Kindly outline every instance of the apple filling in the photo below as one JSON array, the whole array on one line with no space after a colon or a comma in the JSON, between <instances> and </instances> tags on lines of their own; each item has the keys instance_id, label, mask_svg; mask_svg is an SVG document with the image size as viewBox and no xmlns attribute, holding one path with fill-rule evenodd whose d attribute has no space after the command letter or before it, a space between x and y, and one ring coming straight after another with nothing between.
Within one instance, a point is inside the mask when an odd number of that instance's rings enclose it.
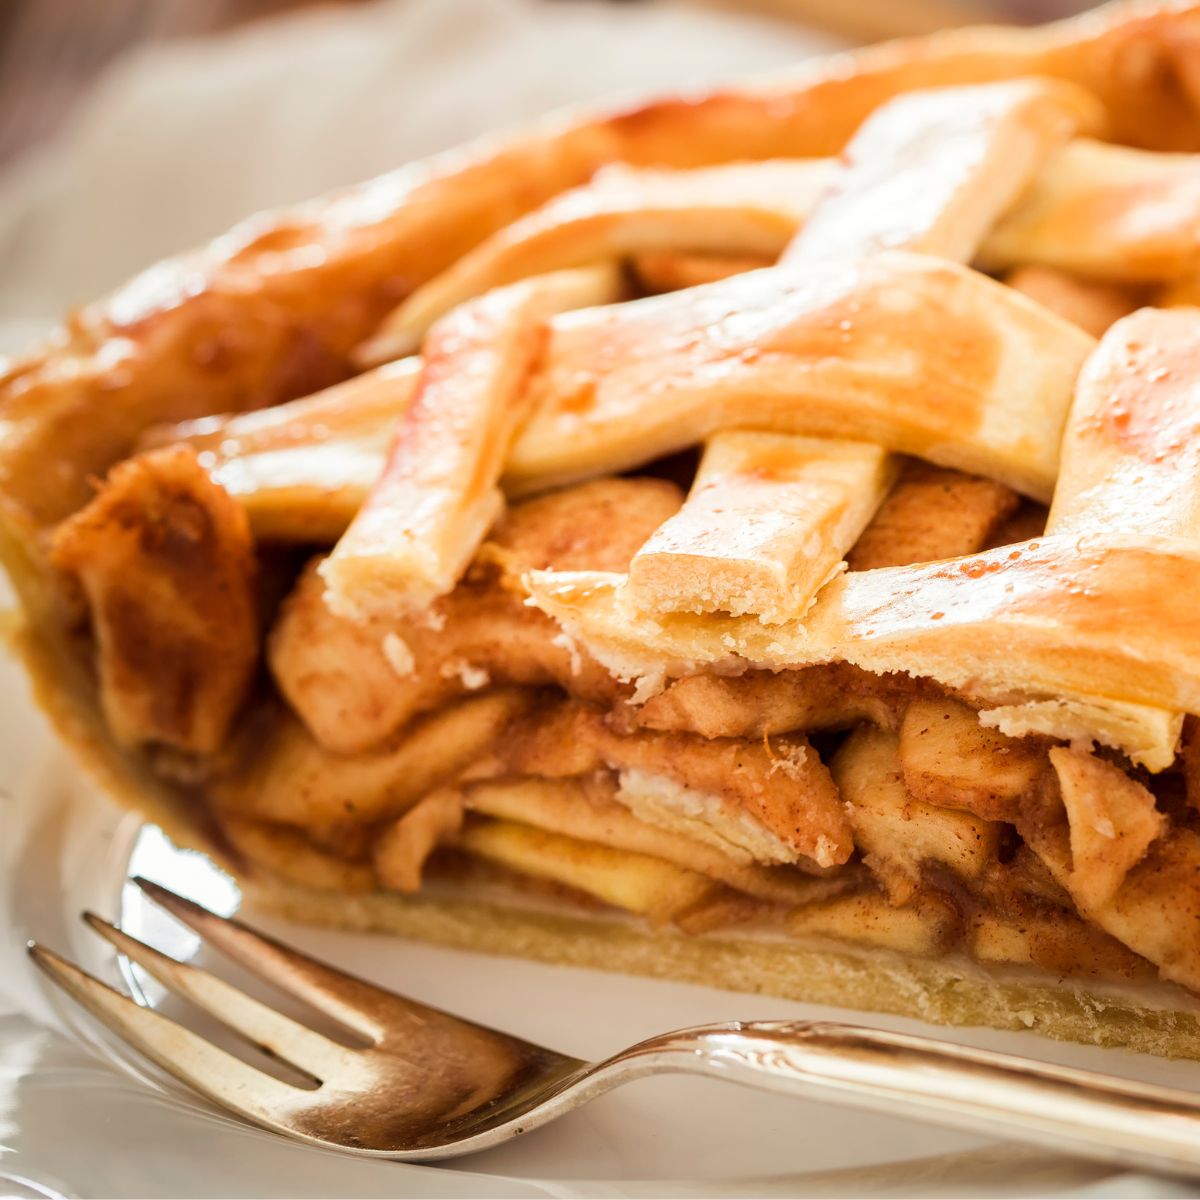
<instances>
[{"instance_id":1,"label":"apple filling","mask_svg":"<svg viewBox=\"0 0 1200 1200\"><path fill-rule=\"evenodd\" d=\"M283 587L266 588L267 559L256 566L242 510L204 473L187 444L148 451L113 473L97 501L59 529L54 552L74 571L89 599L101 693L114 735L198 789L228 843L247 863L300 884L350 893L503 883L515 895L585 913L612 911L698 936L728 929L840 941L922 955L965 954L984 964L1025 964L1072 977L1169 979L1200 986L1200 961L1191 936L1200 848L1194 750L1189 740L1171 769L1151 776L1118 755L1035 733L1014 739L979 721L980 699L913 674L875 674L842 660L783 670L703 671L665 680L649 697L614 676L548 614L529 604L523 582L533 570L622 572L684 501L676 484L653 477L599 479L510 506L454 590L420 612L362 619L331 609L316 555ZM1039 520L1037 510L1000 484L914 461L899 464L896 478L847 555L855 571L976 552ZM230 612L230 595L265 613L267 674L237 708L260 645L257 621L205 623L205 614ZM155 661L127 648L155 632ZM271 608L265 592L287 593Z\"/></svg>"},{"instance_id":2,"label":"apple filling","mask_svg":"<svg viewBox=\"0 0 1200 1200\"><path fill-rule=\"evenodd\" d=\"M1170 283L1153 231L1192 240L1196 160L1104 145L1095 97L1064 81L1032 78L901 94L872 112L837 159L789 159L680 171L612 167L485 237L354 343L363 374L317 395L262 411L135 429L136 453L117 464L90 503L47 515L43 533L61 590L54 612L77 632L113 740L192 792L242 864L300 885L342 893L504 890L508 898L695 935L819 939L918 956L955 955L1077 979L1162 979L1200 991L1200 681L1195 596L1200 585L1200 363L1186 287L1135 313L1143 289ZM1071 236L1082 212L1103 236Z\"/></svg>"}]
</instances>

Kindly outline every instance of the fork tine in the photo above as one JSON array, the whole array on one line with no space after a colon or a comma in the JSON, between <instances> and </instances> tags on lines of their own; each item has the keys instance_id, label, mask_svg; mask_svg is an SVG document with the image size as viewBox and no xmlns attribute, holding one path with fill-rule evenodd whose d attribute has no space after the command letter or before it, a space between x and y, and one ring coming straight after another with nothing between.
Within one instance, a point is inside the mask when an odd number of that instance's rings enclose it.
<instances>
[{"instance_id":1,"label":"fork tine","mask_svg":"<svg viewBox=\"0 0 1200 1200\"><path fill-rule=\"evenodd\" d=\"M31 941L27 951L37 966L55 983L75 999L107 1027L189 1087L193 1087L212 1100L255 1121L280 1129L280 1115L305 1106L311 1094L259 1071L155 1011L145 1007L98 980L44 946Z\"/></svg>"},{"instance_id":2,"label":"fork tine","mask_svg":"<svg viewBox=\"0 0 1200 1200\"><path fill-rule=\"evenodd\" d=\"M468 1029L484 1039L513 1041L510 1035L380 987L303 954L231 918L224 918L140 876L132 880L163 908L239 964L268 983L296 997L377 1045L400 1043L417 1035L427 1042L437 1032L460 1039Z\"/></svg>"},{"instance_id":3,"label":"fork tine","mask_svg":"<svg viewBox=\"0 0 1200 1200\"><path fill-rule=\"evenodd\" d=\"M247 927L235 919L223 918L159 885L140 876L133 880L152 900L236 962L266 982L298 998L375 1043L384 1037L388 1018L393 1024L402 1014L422 1019L445 1014L373 985L357 977L328 966Z\"/></svg>"},{"instance_id":4,"label":"fork tine","mask_svg":"<svg viewBox=\"0 0 1200 1200\"><path fill-rule=\"evenodd\" d=\"M353 1067L355 1052L278 1012L208 972L170 957L128 934L91 912L85 912L84 920L119 951L142 967L167 988L213 1016L242 1037L311 1076L318 1084L336 1072L345 1073Z\"/></svg>"}]
</instances>

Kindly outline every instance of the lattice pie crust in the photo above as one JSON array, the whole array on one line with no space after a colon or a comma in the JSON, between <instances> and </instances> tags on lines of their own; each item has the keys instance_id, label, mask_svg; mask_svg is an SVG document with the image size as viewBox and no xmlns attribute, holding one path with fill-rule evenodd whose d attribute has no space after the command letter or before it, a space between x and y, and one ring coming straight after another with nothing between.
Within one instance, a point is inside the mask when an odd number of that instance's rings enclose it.
<instances>
[{"instance_id":1,"label":"lattice pie crust","mask_svg":"<svg viewBox=\"0 0 1200 1200\"><path fill-rule=\"evenodd\" d=\"M973 29L827 60L772 81L610 113L559 116L287 212L258 217L73 316L53 341L0 378L0 493L4 558L24 602L16 642L62 732L113 791L230 865L261 900L312 920L378 928L484 948L1175 1053L1200 1051L1200 332L1200 6L1129 3L1042 30Z\"/></svg>"}]
</instances>

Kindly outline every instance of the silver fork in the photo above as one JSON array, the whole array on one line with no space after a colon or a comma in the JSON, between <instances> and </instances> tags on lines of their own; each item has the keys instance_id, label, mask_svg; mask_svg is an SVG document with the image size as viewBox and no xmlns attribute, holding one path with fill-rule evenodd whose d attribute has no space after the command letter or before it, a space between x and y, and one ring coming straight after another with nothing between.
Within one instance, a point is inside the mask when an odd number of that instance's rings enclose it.
<instances>
[{"instance_id":1,"label":"silver fork","mask_svg":"<svg viewBox=\"0 0 1200 1200\"><path fill-rule=\"evenodd\" d=\"M256 1123L298 1139L359 1154L413 1161L447 1158L482 1150L545 1124L622 1083L660 1073L695 1074L917 1118L992 1137L1005 1136L1090 1159L1200 1178L1200 1102L1188 1093L919 1037L826 1022L737 1022L686 1029L651 1038L596 1064L567 1056L399 996L322 963L140 878L137 884L157 903L220 951L262 979L315 1009L366 1043L360 1049L343 1044L269 1007L204 970L168 957L91 913L83 914L89 925L171 991L212 1015L248 1042L296 1068L307 1084L287 1083L245 1062L157 1012L102 983L45 947L31 942L28 952L43 971L109 1028L184 1083L231 1111Z\"/></svg>"}]
</instances>

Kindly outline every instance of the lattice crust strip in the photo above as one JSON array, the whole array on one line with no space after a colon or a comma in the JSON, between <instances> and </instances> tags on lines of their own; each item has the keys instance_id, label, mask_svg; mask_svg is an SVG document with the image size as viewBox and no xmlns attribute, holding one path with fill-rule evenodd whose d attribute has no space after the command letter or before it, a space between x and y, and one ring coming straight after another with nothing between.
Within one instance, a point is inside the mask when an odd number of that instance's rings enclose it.
<instances>
[{"instance_id":1,"label":"lattice crust strip","mask_svg":"<svg viewBox=\"0 0 1200 1200\"><path fill-rule=\"evenodd\" d=\"M1115 325L1083 367L1062 448L1059 479L1047 525L1047 534L1086 536L1118 533L1174 539L1200 549L1200 350L1197 309L1144 309Z\"/></svg>"},{"instance_id":2,"label":"lattice crust strip","mask_svg":"<svg viewBox=\"0 0 1200 1200\"><path fill-rule=\"evenodd\" d=\"M980 247L980 266L996 271L1021 263L1052 267L1086 279L1134 283L1192 278L1200 264L1200 226L1195 218L1200 204L1200 158L1190 154L1158 154L1080 137L1056 152L1014 209L991 232Z\"/></svg>"},{"instance_id":3,"label":"lattice crust strip","mask_svg":"<svg viewBox=\"0 0 1200 1200\"><path fill-rule=\"evenodd\" d=\"M969 261L995 220L1015 203L1050 153L1079 131L1100 126L1101 116L1091 95L1051 80L1028 79L1004 83L918 91L893 99L872 115L849 143L827 191L783 257L783 262L808 262L820 257L845 263L875 251L901 248L935 254L959 262Z\"/></svg>"},{"instance_id":4,"label":"lattice crust strip","mask_svg":"<svg viewBox=\"0 0 1200 1200\"><path fill-rule=\"evenodd\" d=\"M1049 500L1057 472L1057 450L1076 372L1095 343L1091 337L1006 287L964 267L923 255L887 252L856 263L757 271L702 288L553 319L540 370L531 381L534 413L513 446L506 468L507 485L516 492L596 474L632 468L731 426L867 441L997 479L1035 498Z\"/></svg>"},{"instance_id":5,"label":"lattice crust strip","mask_svg":"<svg viewBox=\"0 0 1200 1200\"><path fill-rule=\"evenodd\" d=\"M718 612L754 614L770 624L803 615L820 589L842 566L844 558L896 477L896 459L881 448L869 444L763 433L730 431L710 438L686 505L655 532L630 563L630 598L647 612Z\"/></svg>"},{"instance_id":6,"label":"lattice crust strip","mask_svg":"<svg viewBox=\"0 0 1200 1200\"><path fill-rule=\"evenodd\" d=\"M256 538L269 541L306 542L336 541L365 502L370 490L381 474L391 442L416 389L422 364L415 355L368 371L310 397L252 412L151 427L139 439L139 451L180 442L191 446L213 479L243 506Z\"/></svg>"},{"instance_id":7,"label":"lattice crust strip","mask_svg":"<svg viewBox=\"0 0 1200 1200\"><path fill-rule=\"evenodd\" d=\"M1168 554L1200 551L1200 384L1197 310L1143 310L1123 320L1111 330L1082 369L1063 446L1058 485L1046 527L1047 537L1077 537L1080 547L1119 536L1140 536L1150 548L1161 545ZM1132 756L1156 768L1168 766L1179 739L1182 720L1180 712L1119 704L1103 712L1085 701L1046 700L998 707L981 715L982 720L1014 736L1035 731L1086 738L1098 726L1105 726L1102 740L1119 745L1143 744Z\"/></svg>"},{"instance_id":8,"label":"lattice crust strip","mask_svg":"<svg viewBox=\"0 0 1200 1200\"><path fill-rule=\"evenodd\" d=\"M587 185L567 191L491 237L407 299L358 352L365 362L377 362L418 351L428 327L452 308L487 291L529 276L631 256L645 250L682 249L773 258L785 247L824 190L834 170L833 159L782 159L729 164L687 171L629 167L619 163L601 169Z\"/></svg>"}]
</instances>

